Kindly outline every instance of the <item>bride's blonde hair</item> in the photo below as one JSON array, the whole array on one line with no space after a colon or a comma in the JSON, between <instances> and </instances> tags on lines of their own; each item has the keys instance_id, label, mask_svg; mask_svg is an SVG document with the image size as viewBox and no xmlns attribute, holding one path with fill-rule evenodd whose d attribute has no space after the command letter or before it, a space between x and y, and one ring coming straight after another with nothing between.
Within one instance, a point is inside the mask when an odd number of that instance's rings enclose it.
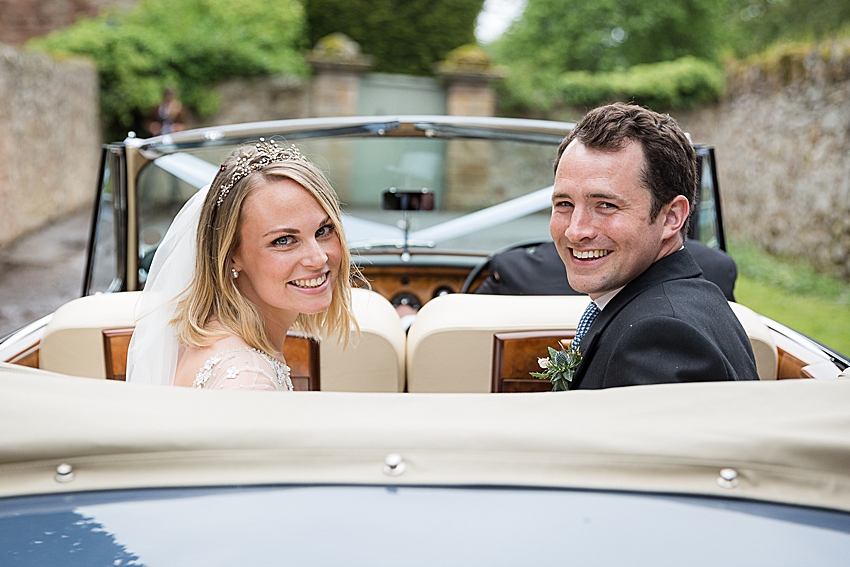
<instances>
[{"instance_id":1,"label":"bride's blonde hair","mask_svg":"<svg viewBox=\"0 0 850 567\"><path fill-rule=\"evenodd\" d=\"M270 353L279 352L280 346L272 344L259 309L239 292L232 277L230 260L240 245L241 212L244 201L258 185L285 179L292 180L311 194L322 207L335 227L341 250L340 273L334 284L330 306L326 311L314 314L299 313L291 330L319 339L335 336L346 345L352 329L360 330L351 310L352 279L360 274L351 264L350 253L346 244L338 198L326 177L319 169L300 155L295 148L278 152L275 159L269 160L269 153L259 145L236 150L226 159L211 185L201 211L196 239L197 250L193 280L187 296L179 303L173 323L177 325L180 341L192 347L205 347L229 332L241 337L249 346ZM225 330L209 328L215 318Z\"/></svg>"}]
</instances>

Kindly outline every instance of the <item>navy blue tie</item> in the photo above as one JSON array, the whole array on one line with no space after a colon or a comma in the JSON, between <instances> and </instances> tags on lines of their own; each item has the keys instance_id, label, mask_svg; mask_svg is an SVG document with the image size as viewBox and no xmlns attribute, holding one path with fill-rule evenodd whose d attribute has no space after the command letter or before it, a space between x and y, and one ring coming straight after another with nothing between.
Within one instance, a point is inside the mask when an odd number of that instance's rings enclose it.
<instances>
[{"instance_id":1,"label":"navy blue tie","mask_svg":"<svg viewBox=\"0 0 850 567\"><path fill-rule=\"evenodd\" d=\"M601 311L593 301L591 301L584 312L577 327L575 336L572 342L572 347L579 348L581 340L585 336L595 319Z\"/></svg>"}]
</instances>

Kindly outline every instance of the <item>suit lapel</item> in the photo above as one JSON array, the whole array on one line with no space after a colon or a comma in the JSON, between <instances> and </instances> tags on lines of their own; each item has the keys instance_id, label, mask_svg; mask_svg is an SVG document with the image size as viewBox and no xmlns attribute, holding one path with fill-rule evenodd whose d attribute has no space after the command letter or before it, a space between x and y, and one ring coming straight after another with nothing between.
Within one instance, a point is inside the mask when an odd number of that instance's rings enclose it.
<instances>
[{"instance_id":1,"label":"suit lapel","mask_svg":"<svg viewBox=\"0 0 850 567\"><path fill-rule=\"evenodd\" d=\"M687 249L682 249L655 262L645 271L625 286L605 307L599 314L582 340L579 349L582 356L582 360L576 371L573 380L573 389L577 388L583 379L590 365L598 344L597 340L618 313L635 298L647 290L666 281L694 277L698 277L702 272Z\"/></svg>"}]
</instances>

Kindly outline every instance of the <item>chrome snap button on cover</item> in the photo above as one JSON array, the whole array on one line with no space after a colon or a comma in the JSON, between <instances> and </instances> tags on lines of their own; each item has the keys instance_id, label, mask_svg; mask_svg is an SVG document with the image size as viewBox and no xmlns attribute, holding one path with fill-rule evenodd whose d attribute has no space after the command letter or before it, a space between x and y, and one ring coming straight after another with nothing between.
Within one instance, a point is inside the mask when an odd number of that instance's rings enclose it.
<instances>
[{"instance_id":1,"label":"chrome snap button on cover","mask_svg":"<svg viewBox=\"0 0 850 567\"><path fill-rule=\"evenodd\" d=\"M401 455L396 453L391 453L386 456L383 469L383 473L389 476L397 476L401 474L405 471L406 467Z\"/></svg>"},{"instance_id":2,"label":"chrome snap button on cover","mask_svg":"<svg viewBox=\"0 0 850 567\"><path fill-rule=\"evenodd\" d=\"M72 481L74 477L74 473L73 469L71 465L66 463L59 464L56 469L55 480L61 483L66 483Z\"/></svg>"},{"instance_id":3,"label":"chrome snap button on cover","mask_svg":"<svg viewBox=\"0 0 850 567\"><path fill-rule=\"evenodd\" d=\"M737 487L739 484L738 474L736 470L729 468L724 468L719 472L719 476L716 480L719 486L729 489Z\"/></svg>"}]
</instances>

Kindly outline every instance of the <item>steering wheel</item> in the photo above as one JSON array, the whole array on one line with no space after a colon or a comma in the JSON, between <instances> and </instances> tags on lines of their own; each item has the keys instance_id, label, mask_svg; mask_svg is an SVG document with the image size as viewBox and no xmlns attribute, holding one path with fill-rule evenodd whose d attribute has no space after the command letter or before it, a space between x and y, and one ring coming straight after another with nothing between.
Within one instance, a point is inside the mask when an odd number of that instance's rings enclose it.
<instances>
[{"instance_id":1,"label":"steering wheel","mask_svg":"<svg viewBox=\"0 0 850 567\"><path fill-rule=\"evenodd\" d=\"M518 248L526 249L536 247L549 241L542 239L535 239L516 244L512 244L502 248L492 253L476 265L467 276L461 288L459 293L470 293L470 289L483 271L488 269L493 258L498 255Z\"/></svg>"}]
</instances>

